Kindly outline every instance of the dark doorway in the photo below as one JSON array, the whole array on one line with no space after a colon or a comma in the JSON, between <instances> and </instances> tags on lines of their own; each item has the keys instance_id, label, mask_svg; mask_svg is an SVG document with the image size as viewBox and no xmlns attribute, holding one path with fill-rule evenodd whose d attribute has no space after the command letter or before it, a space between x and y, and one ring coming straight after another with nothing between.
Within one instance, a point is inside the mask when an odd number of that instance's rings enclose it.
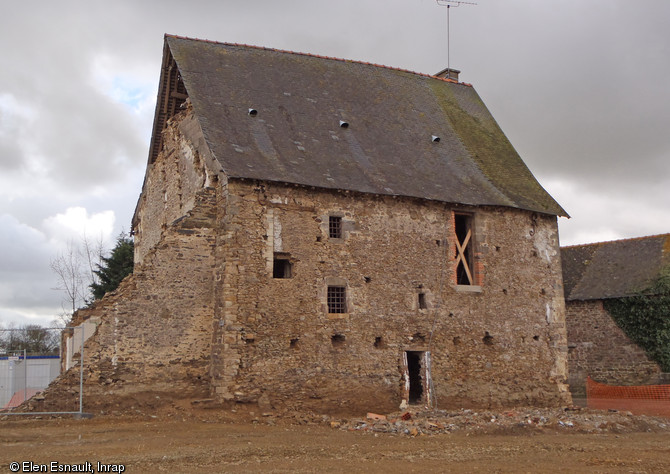
<instances>
[{"instance_id":1,"label":"dark doorway","mask_svg":"<svg viewBox=\"0 0 670 474\"><path fill-rule=\"evenodd\" d=\"M413 351L407 351L407 366L409 378L409 389L408 402L411 404L418 404L423 402L423 391L424 393L422 377L422 364L423 352Z\"/></svg>"}]
</instances>

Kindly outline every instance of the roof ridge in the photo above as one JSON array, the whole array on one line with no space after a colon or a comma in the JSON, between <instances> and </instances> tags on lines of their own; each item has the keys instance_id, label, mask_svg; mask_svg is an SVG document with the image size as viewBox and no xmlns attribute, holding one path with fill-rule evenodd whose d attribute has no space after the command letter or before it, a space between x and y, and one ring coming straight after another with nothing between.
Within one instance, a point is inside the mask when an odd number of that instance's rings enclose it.
<instances>
[{"instance_id":1,"label":"roof ridge","mask_svg":"<svg viewBox=\"0 0 670 474\"><path fill-rule=\"evenodd\" d=\"M198 38L169 34L165 33L164 37L170 37L178 39L204 42L213 44L252 48L262 50L277 52L324 59L374 66L391 70L410 73L416 75L430 78L450 83L457 84L469 87L473 87L471 83L459 82L452 79L438 77L434 75L413 71L408 69L390 66L362 61L315 54L267 47L240 43L222 42Z\"/></svg>"},{"instance_id":2,"label":"roof ridge","mask_svg":"<svg viewBox=\"0 0 670 474\"><path fill-rule=\"evenodd\" d=\"M670 237L670 233L663 233L661 234L656 234L645 236L634 237L621 239L616 239L605 241L596 242L583 244L578 244L567 246L562 246L560 250L566 249L595 246L603 246L608 244L621 242L641 240L656 238L661 237Z\"/></svg>"}]
</instances>

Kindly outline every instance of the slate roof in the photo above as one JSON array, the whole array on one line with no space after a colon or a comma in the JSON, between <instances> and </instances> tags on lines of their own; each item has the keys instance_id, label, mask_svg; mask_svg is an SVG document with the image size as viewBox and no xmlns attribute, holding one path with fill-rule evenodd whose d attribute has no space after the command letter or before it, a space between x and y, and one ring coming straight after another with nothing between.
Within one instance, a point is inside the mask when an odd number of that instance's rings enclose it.
<instances>
[{"instance_id":1,"label":"slate roof","mask_svg":"<svg viewBox=\"0 0 670 474\"><path fill-rule=\"evenodd\" d=\"M565 296L567 300L587 300L626 297L631 296L646 288L659 274L662 269L670 266L670 233L637 238L566 247L561 248L561 254Z\"/></svg>"},{"instance_id":2,"label":"slate roof","mask_svg":"<svg viewBox=\"0 0 670 474\"><path fill-rule=\"evenodd\" d=\"M242 45L213 42L165 35L165 53L174 59L209 148L228 176L386 195L398 195L473 205L499 205L564 216L566 212L538 183L505 136L474 89L469 85L403 70L358 62ZM161 103L166 89L161 86L157 108ZM256 117L248 114L250 107L258 111ZM348 121L348 128L340 128L340 121ZM161 131L159 123L153 136Z\"/></svg>"}]
</instances>

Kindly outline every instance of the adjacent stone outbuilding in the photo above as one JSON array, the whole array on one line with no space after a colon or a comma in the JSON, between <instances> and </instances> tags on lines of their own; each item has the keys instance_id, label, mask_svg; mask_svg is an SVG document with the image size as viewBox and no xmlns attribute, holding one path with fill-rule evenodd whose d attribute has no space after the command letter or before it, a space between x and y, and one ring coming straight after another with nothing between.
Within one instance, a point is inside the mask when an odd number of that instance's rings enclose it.
<instances>
[{"instance_id":1,"label":"adjacent stone outbuilding","mask_svg":"<svg viewBox=\"0 0 670 474\"><path fill-rule=\"evenodd\" d=\"M569 383L573 396L585 397L585 386L587 375L599 382L620 385L652 384L658 383L661 370L658 364L648 358L645 351L627 337L608 313L603 304L606 300L630 297L647 288L663 269L670 266L670 234L564 247L561 251L565 289L569 355Z\"/></svg>"},{"instance_id":2,"label":"adjacent stone outbuilding","mask_svg":"<svg viewBox=\"0 0 670 474\"><path fill-rule=\"evenodd\" d=\"M101 317L96 336L89 343L93 354L90 379L101 380L108 394L127 394L146 390L177 391L185 395L207 391L219 401L257 403L265 407L313 409L324 411L391 410L408 403L454 407L494 407L518 405L562 405L571 401L566 382L567 348L557 218L566 213L537 183L470 84L376 65L269 49L166 36L155 122L146 177L133 222L137 269L116 294L106 297L92 312Z\"/></svg>"}]
</instances>

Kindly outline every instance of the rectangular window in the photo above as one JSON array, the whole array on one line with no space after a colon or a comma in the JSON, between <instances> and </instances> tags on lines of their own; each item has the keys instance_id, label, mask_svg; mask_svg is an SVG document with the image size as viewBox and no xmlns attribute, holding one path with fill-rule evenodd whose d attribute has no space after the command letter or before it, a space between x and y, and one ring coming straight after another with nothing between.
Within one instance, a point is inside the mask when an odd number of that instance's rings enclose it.
<instances>
[{"instance_id":1,"label":"rectangular window","mask_svg":"<svg viewBox=\"0 0 670 474\"><path fill-rule=\"evenodd\" d=\"M427 306L426 297L425 293L419 293L418 296L418 303L419 309L427 309Z\"/></svg>"},{"instance_id":2,"label":"rectangular window","mask_svg":"<svg viewBox=\"0 0 670 474\"><path fill-rule=\"evenodd\" d=\"M273 261L273 278L280 279L292 278L292 265L287 254L279 253L275 253Z\"/></svg>"},{"instance_id":3,"label":"rectangular window","mask_svg":"<svg viewBox=\"0 0 670 474\"><path fill-rule=\"evenodd\" d=\"M456 239L456 253L455 257L456 271L456 283L459 285L475 285L474 275L473 228L472 223L473 217L469 214L454 214L454 220Z\"/></svg>"},{"instance_id":4,"label":"rectangular window","mask_svg":"<svg viewBox=\"0 0 670 474\"><path fill-rule=\"evenodd\" d=\"M337 239L342 238L342 217L338 216L329 216L329 238L333 239Z\"/></svg>"},{"instance_id":5,"label":"rectangular window","mask_svg":"<svg viewBox=\"0 0 670 474\"><path fill-rule=\"evenodd\" d=\"M331 313L346 313L346 288L343 286L328 286L327 296L328 312Z\"/></svg>"}]
</instances>

